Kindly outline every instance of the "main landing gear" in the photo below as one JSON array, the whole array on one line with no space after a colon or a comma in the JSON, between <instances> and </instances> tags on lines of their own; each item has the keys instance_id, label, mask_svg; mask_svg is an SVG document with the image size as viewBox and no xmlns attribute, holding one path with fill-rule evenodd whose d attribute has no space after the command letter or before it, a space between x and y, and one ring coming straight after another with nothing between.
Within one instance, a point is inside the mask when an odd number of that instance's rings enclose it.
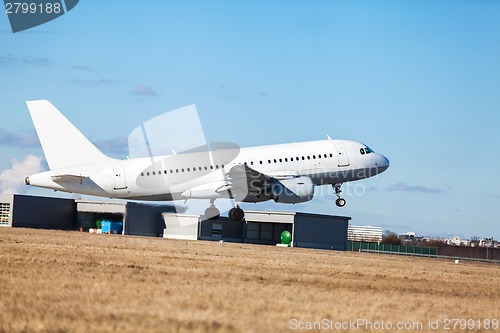
<instances>
[{"instance_id":1,"label":"main landing gear","mask_svg":"<svg viewBox=\"0 0 500 333\"><path fill-rule=\"evenodd\" d=\"M229 218L236 221L242 221L244 217L244 211L240 208L237 205L236 207L229 210L228 215Z\"/></svg>"},{"instance_id":2,"label":"main landing gear","mask_svg":"<svg viewBox=\"0 0 500 333\"><path fill-rule=\"evenodd\" d=\"M220 211L215 207L214 202L216 200L211 199L210 202L210 207L208 207L205 211L204 215L206 219L215 220L217 220L220 216Z\"/></svg>"},{"instance_id":3,"label":"main landing gear","mask_svg":"<svg viewBox=\"0 0 500 333\"><path fill-rule=\"evenodd\" d=\"M220 217L220 211L215 207L214 202L216 200L211 200L210 203L210 207L207 208L204 213L205 219L216 220ZM229 218L236 221L242 221L244 218L244 212L240 207L236 205L236 207L229 210L228 215Z\"/></svg>"},{"instance_id":4,"label":"main landing gear","mask_svg":"<svg viewBox=\"0 0 500 333\"><path fill-rule=\"evenodd\" d=\"M342 184L334 184L332 185L335 191L337 198L335 202L338 207L344 207L346 203L346 200L340 197L340 193L342 192L341 188Z\"/></svg>"}]
</instances>

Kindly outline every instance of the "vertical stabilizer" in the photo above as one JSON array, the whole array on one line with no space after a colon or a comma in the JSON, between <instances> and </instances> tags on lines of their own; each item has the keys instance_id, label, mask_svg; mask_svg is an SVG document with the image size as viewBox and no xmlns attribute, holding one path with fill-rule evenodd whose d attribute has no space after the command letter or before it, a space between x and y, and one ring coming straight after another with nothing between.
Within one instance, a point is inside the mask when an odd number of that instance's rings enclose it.
<instances>
[{"instance_id":1,"label":"vertical stabilizer","mask_svg":"<svg viewBox=\"0 0 500 333\"><path fill-rule=\"evenodd\" d=\"M111 159L100 151L70 122L58 111L56 107L46 100L37 100L26 102L48 164L51 170L56 169L73 166L102 162Z\"/></svg>"}]
</instances>

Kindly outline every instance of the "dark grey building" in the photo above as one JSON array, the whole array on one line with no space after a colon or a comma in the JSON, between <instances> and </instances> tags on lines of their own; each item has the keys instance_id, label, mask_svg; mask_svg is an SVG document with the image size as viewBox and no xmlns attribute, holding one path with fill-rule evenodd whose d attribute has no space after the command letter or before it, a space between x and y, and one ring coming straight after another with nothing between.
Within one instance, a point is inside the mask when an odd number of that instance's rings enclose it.
<instances>
[{"instance_id":1,"label":"dark grey building","mask_svg":"<svg viewBox=\"0 0 500 333\"><path fill-rule=\"evenodd\" d=\"M232 241L249 243L274 245L280 243L280 236L283 231L288 230L292 235L292 246L297 247L342 250L347 250L347 236L348 224L350 217L289 212L253 211L246 210L245 213L245 221L241 222L231 220L227 218L221 218L217 220L209 220L200 222L198 233L199 239Z\"/></svg>"},{"instance_id":2,"label":"dark grey building","mask_svg":"<svg viewBox=\"0 0 500 333\"><path fill-rule=\"evenodd\" d=\"M143 203L120 201L99 201L77 200L76 206L78 217L78 226L85 230L95 227L96 220L104 219L123 223L123 235L130 235L159 237L164 234L165 224L162 218L162 213L169 212L175 212L174 207L169 205L155 205Z\"/></svg>"},{"instance_id":3,"label":"dark grey building","mask_svg":"<svg viewBox=\"0 0 500 333\"><path fill-rule=\"evenodd\" d=\"M12 194L2 194L0 197L0 226L35 228L71 230L76 230L76 208L75 201L71 199L66 199L46 197Z\"/></svg>"}]
</instances>

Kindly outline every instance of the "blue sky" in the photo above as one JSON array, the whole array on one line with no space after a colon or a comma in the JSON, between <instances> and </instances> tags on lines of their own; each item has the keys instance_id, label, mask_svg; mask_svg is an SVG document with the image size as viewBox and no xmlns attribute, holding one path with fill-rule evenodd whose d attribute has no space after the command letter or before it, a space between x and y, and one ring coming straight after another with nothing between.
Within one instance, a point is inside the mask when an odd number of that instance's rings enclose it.
<instances>
[{"instance_id":1,"label":"blue sky","mask_svg":"<svg viewBox=\"0 0 500 333\"><path fill-rule=\"evenodd\" d=\"M260 204L246 206L258 209L272 208L352 216L352 224L376 225L399 232L412 231L426 235L450 235L500 237L498 166L500 162L497 146L500 140L500 3L496 1L221 1L211 2L201 1L124 3L82 0L70 13L41 26L13 35L6 14L0 14L0 170L4 188L14 171L29 171L32 160L24 160L28 155L42 156L24 101L32 99L49 99L85 134L110 154L123 155L124 138L140 123L166 111L196 103L207 138L247 146L320 139L330 137L362 141L391 160L391 168L380 176L344 187L348 205L341 209L335 207L333 192L327 188L319 190L313 201L295 206ZM13 166L16 158L21 165Z\"/></svg>"}]
</instances>

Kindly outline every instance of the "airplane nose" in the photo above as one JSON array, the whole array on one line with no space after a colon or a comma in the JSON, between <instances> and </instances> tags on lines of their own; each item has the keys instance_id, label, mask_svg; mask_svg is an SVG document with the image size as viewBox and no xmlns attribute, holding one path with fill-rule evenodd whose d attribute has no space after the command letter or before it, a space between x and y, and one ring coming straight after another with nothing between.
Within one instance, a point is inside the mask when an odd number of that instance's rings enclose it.
<instances>
[{"instance_id":1,"label":"airplane nose","mask_svg":"<svg viewBox=\"0 0 500 333\"><path fill-rule=\"evenodd\" d=\"M389 161L385 156L381 155L380 154L376 164L378 171L378 173L381 173L388 169L389 165L390 167L390 163Z\"/></svg>"}]
</instances>

